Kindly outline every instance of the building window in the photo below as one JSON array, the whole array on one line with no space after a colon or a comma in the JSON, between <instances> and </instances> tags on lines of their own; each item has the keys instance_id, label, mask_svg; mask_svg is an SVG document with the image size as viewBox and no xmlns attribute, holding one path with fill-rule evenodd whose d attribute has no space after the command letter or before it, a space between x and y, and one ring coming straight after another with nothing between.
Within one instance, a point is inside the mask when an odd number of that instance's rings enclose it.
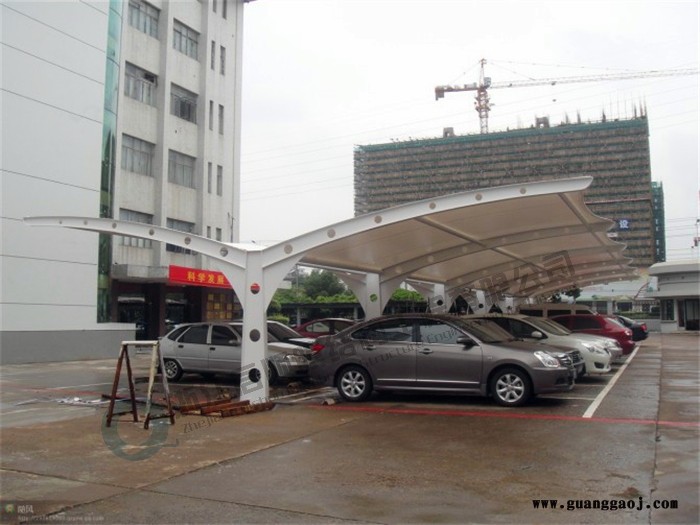
<instances>
[{"instance_id":1,"label":"building window","mask_svg":"<svg viewBox=\"0 0 700 525\"><path fill-rule=\"evenodd\" d=\"M172 183L191 188L196 188L194 171L195 173L195 168L196 158L171 150L169 150L168 180Z\"/></svg>"},{"instance_id":2,"label":"building window","mask_svg":"<svg viewBox=\"0 0 700 525\"><path fill-rule=\"evenodd\" d=\"M222 16L225 20L227 17L227 6L228 0L222 0Z\"/></svg>"},{"instance_id":3,"label":"building window","mask_svg":"<svg viewBox=\"0 0 700 525\"><path fill-rule=\"evenodd\" d=\"M119 219L125 221L135 222L147 224L153 224L153 215L126 209L120 209L119 214ZM152 240L134 237L126 237L122 236L120 239L120 244L124 246L144 248L152 248Z\"/></svg>"},{"instance_id":4,"label":"building window","mask_svg":"<svg viewBox=\"0 0 700 525\"><path fill-rule=\"evenodd\" d=\"M195 229L195 224L189 222L168 218L167 217L166 224L168 228L180 231L187 233L194 233ZM166 251L175 253L192 254L192 251L181 247L169 244L166 244Z\"/></svg>"},{"instance_id":5,"label":"building window","mask_svg":"<svg viewBox=\"0 0 700 525\"><path fill-rule=\"evenodd\" d=\"M197 101L198 95L174 84L171 84L171 114L196 124L196 117Z\"/></svg>"},{"instance_id":6,"label":"building window","mask_svg":"<svg viewBox=\"0 0 700 525\"><path fill-rule=\"evenodd\" d=\"M159 10L151 5L141 0L130 0L128 16L129 25L155 38L158 38L158 32Z\"/></svg>"},{"instance_id":7,"label":"building window","mask_svg":"<svg viewBox=\"0 0 700 525\"><path fill-rule=\"evenodd\" d=\"M215 56L216 46L215 41L211 40L211 51L210 66L211 70L215 70L215 61L216 63Z\"/></svg>"},{"instance_id":8,"label":"building window","mask_svg":"<svg viewBox=\"0 0 700 525\"><path fill-rule=\"evenodd\" d=\"M225 75L225 67L226 53L226 49L224 46L220 46L220 73L221 75Z\"/></svg>"},{"instance_id":9,"label":"building window","mask_svg":"<svg viewBox=\"0 0 700 525\"><path fill-rule=\"evenodd\" d=\"M153 176L152 168L153 164L155 145L137 138L124 134L122 137L122 157L121 166L124 170L148 176Z\"/></svg>"},{"instance_id":10,"label":"building window","mask_svg":"<svg viewBox=\"0 0 700 525\"><path fill-rule=\"evenodd\" d=\"M198 45L199 33L178 21L174 20L173 48L190 57L198 61Z\"/></svg>"},{"instance_id":11,"label":"building window","mask_svg":"<svg viewBox=\"0 0 700 525\"><path fill-rule=\"evenodd\" d=\"M212 130L214 129L213 119L214 117L214 102L210 100L209 109L209 129Z\"/></svg>"},{"instance_id":12,"label":"building window","mask_svg":"<svg viewBox=\"0 0 700 525\"><path fill-rule=\"evenodd\" d=\"M207 230L205 231L207 231L206 235L210 240L211 236L211 226L207 226Z\"/></svg>"},{"instance_id":13,"label":"building window","mask_svg":"<svg viewBox=\"0 0 700 525\"><path fill-rule=\"evenodd\" d=\"M216 228L216 240L218 241L222 241L222 229L220 228Z\"/></svg>"},{"instance_id":14,"label":"building window","mask_svg":"<svg viewBox=\"0 0 700 525\"><path fill-rule=\"evenodd\" d=\"M212 173L213 169L212 164L210 161L208 164L207 189L207 190L210 195L212 192Z\"/></svg>"},{"instance_id":15,"label":"building window","mask_svg":"<svg viewBox=\"0 0 700 525\"><path fill-rule=\"evenodd\" d=\"M219 105L218 121L219 127L218 125L219 130L219 134L223 134L224 132L224 107L223 105Z\"/></svg>"},{"instance_id":16,"label":"building window","mask_svg":"<svg viewBox=\"0 0 700 525\"><path fill-rule=\"evenodd\" d=\"M212 0L212 8L214 13L218 12L217 11L217 0Z\"/></svg>"},{"instance_id":17,"label":"building window","mask_svg":"<svg viewBox=\"0 0 700 525\"><path fill-rule=\"evenodd\" d=\"M149 105L154 106L157 81L157 76L129 63L126 63L124 89L124 94L131 98Z\"/></svg>"},{"instance_id":18,"label":"building window","mask_svg":"<svg viewBox=\"0 0 700 525\"><path fill-rule=\"evenodd\" d=\"M217 178L216 183L217 187L216 188L218 197L223 195L223 167L221 166L217 166Z\"/></svg>"},{"instance_id":19,"label":"building window","mask_svg":"<svg viewBox=\"0 0 700 525\"><path fill-rule=\"evenodd\" d=\"M661 320L667 320L671 321L675 320L675 300L671 299L661 299L661 307L660 311L661 315Z\"/></svg>"}]
</instances>

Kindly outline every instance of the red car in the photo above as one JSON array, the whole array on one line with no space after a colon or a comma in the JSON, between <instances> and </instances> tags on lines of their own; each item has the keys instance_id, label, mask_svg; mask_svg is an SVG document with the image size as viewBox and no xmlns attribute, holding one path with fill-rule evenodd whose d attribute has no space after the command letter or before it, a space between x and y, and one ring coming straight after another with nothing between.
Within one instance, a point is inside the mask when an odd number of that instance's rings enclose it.
<instances>
[{"instance_id":1,"label":"red car","mask_svg":"<svg viewBox=\"0 0 700 525\"><path fill-rule=\"evenodd\" d=\"M355 321L342 318L325 318L306 322L295 327L295 330L304 337L313 338L317 338L323 335L332 335L345 329L355 324Z\"/></svg>"},{"instance_id":2,"label":"red car","mask_svg":"<svg viewBox=\"0 0 700 525\"><path fill-rule=\"evenodd\" d=\"M553 316L551 319L572 331L613 338L618 341L623 351L623 355L628 355L634 350L635 346L633 339L631 330L610 319L605 316L596 314L574 314L568 315Z\"/></svg>"}]
</instances>

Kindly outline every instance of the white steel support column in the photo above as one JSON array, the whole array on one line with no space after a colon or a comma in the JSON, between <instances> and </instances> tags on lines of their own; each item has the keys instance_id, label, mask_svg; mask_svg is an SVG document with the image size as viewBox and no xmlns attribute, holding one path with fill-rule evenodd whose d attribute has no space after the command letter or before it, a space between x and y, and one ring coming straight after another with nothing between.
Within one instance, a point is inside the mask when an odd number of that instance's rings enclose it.
<instances>
[{"instance_id":1,"label":"white steel support column","mask_svg":"<svg viewBox=\"0 0 700 525\"><path fill-rule=\"evenodd\" d=\"M345 283L356 296L365 313L365 319L369 319L381 316L384 305L382 305L379 275L375 273L364 273L362 274L337 274Z\"/></svg>"},{"instance_id":2,"label":"white steel support column","mask_svg":"<svg viewBox=\"0 0 700 525\"><path fill-rule=\"evenodd\" d=\"M240 387L240 401L248 400L252 403L268 401L269 396L268 365L266 358L267 338L266 313L267 306L266 299L267 292L264 287L264 273L262 265L262 251L249 251L247 257L244 289L239 291L239 297L245 296L243 308L243 324Z\"/></svg>"},{"instance_id":3,"label":"white steel support column","mask_svg":"<svg viewBox=\"0 0 700 525\"><path fill-rule=\"evenodd\" d=\"M354 293L363 309L365 314L366 320L380 316L384 310L394 291L402 281L402 277L383 281L380 274L368 272L350 272L329 270L334 272L348 287Z\"/></svg>"},{"instance_id":4,"label":"white steel support column","mask_svg":"<svg viewBox=\"0 0 700 525\"><path fill-rule=\"evenodd\" d=\"M426 298L428 301L431 313L446 313L450 309L452 302L447 296L444 284L438 283L433 283L410 281L409 285Z\"/></svg>"}]
</instances>

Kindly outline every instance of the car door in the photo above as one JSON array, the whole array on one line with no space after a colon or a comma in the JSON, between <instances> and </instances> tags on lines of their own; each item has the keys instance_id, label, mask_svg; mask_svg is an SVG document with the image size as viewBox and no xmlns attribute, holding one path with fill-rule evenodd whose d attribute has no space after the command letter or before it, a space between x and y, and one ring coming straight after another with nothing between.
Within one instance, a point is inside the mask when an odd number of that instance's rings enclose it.
<instances>
[{"instance_id":1,"label":"car door","mask_svg":"<svg viewBox=\"0 0 700 525\"><path fill-rule=\"evenodd\" d=\"M241 341L238 335L228 326L212 324L209 348L209 371L216 372L234 374L239 374L241 365Z\"/></svg>"},{"instance_id":2,"label":"car door","mask_svg":"<svg viewBox=\"0 0 700 525\"><path fill-rule=\"evenodd\" d=\"M469 347L457 342L458 338L466 336L463 332L439 319L419 319L418 326L418 335L419 339L416 360L416 373L418 386L434 388L467 389L475 389L480 386L482 374L482 348L478 345Z\"/></svg>"},{"instance_id":3,"label":"car door","mask_svg":"<svg viewBox=\"0 0 700 525\"><path fill-rule=\"evenodd\" d=\"M415 386L416 376L416 348L414 332L414 319L394 319L376 322L365 326L352 334L354 352L363 366L368 369L373 376L377 386L411 387Z\"/></svg>"},{"instance_id":4,"label":"car door","mask_svg":"<svg viewBox=\"0 0 700 525\"><path fill-rule=\"evenodd\" d=\"M209 345L207 344L210 324L197 324L191 326L180 335L175 344L175 353L184 371L208 371Z\"/></svg>"}]
</instances>

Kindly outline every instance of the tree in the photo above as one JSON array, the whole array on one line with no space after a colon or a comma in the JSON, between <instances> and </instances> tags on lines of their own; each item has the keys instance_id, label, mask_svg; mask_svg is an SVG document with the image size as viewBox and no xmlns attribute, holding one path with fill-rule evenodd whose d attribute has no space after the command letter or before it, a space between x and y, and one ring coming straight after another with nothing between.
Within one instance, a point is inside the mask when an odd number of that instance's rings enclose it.
<instances>
[{"instance_id":1,"label":"tree","mask_svg":"<svg viewBox=\"0 0 700 525\"><path fill-rule=\"evenodd\" d=\"M306 278L303 287L306 295L314 299L320 296L334 296L344 294L347 290L345 286L336 275L331 272L315 269Z\"/></svg>"},{"instance_id":2,"label":"tree","mask_svg":"<svg viewBox=\"0 0 700 525\"><path fill-rule=\"evenodd\" d=\"M574 302L579 297L581 293L581 289L577 287L573 287L568 290L558 292L551 296L548 302L554 303L558 303L562 302L562 295L565 295L569 297L573 298Z\"/></svg>"},{"instance_id":3,"label":"tree","mask_svg":"<svg viewBox=\"0 0 700 525\"><path fill-rule=\"evenodd\" d=\"M425 298L418 292L401 288L397 288L393 293L391 299L395 301L399 301L426 302Z\"/></svg>"}]
</instances>

